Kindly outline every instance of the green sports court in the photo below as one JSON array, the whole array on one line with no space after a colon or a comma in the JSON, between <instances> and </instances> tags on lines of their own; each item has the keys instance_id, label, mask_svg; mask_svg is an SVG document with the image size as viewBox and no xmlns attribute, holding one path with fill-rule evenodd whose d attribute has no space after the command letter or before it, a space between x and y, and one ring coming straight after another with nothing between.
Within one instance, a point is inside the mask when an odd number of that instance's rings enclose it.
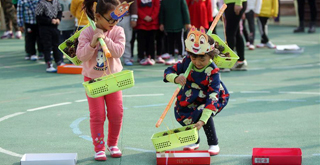
<instances>
[{"instance_id":1,"label":"green sports court","mask_svg":"<svg viewBox=\"0 0 320 165\"><path fill-rule=\"evenodd\" d=\"M0 165L19 165L22 155L29 153L78 153L78 165L96 165L100 164L117 165L156 165L156 158L155 149L151 141L151 134L181 127L175 120L172 106L162 124L158 129L155 125L166 106L177 86L173 84L163 82L163 72L166 66L162 64L157 64L153 66L142 66L137 63L129 67L125 65L124 69L134 70L135 86L123 91L124 115L123 124L118 146L124 154L121 158L111 158L107 151L107 162L95 162L93 146L90 138L89 113L84 89L82 85L83 76L79 74L51 74L45 72L45 66L43 61L32 62L24 60L24 40L7 39L0 41ZM246 58L248 62L248 71L232 71L228 73L221 73L221 77L231 94L229 102L225 109L214 118L221 150L219 155L211 157L211 165L251 165L252 148L302 148L302 165L320 165L320 34L320 27L315 34L304 33L298 34L293 34L296 18L292 17L282 17L281 24L277 25L271 22L269 26L269 38L276 45L296 44L304 48L304 52L300 54L275 54L274 50L265 48L252 51L246 50ZM199 135L202 139L199 150L208 150L204 132L201 129ZM221 23L217 28L219 36L224 39ZM258 32L255 43L259 43Z\"/></svg>"}]
</instances>

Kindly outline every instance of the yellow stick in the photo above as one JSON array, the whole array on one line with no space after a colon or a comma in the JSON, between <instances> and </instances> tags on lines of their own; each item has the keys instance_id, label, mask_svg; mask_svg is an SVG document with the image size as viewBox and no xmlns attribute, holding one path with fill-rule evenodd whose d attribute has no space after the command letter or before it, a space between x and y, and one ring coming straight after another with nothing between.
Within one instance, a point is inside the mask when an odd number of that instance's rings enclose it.
<instances>
[{"instance_id":1,"label":"yellow stick","mask_svg":"<svg viewBox=\"0 0 320 165\"><path fill-rule=\"evenodd\" d=\"M224 12L227 7L226 3L225 5L224 3L223 5L220 9L214 20L211 25L208 31L209 34L210 32L210 35L217 24L220 18Z\"/></svg>"}]
</instances>

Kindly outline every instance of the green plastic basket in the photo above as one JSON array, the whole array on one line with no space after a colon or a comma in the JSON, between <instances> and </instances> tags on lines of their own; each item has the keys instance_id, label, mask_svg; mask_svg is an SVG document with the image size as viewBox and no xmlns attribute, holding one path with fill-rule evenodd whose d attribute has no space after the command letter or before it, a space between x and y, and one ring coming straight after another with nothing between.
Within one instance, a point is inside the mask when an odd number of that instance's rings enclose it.
<instances>
[{"instance_id":1,"label":"green plastic basket","mask_svg":"<svg viewBox=\"0 0 320 165\"><path fill-rule=\"evenodd\" d=\"M198 133L196 128L193 128L193 125L190 125L182 127L179 128L153 134L151 138L153 144L157 152L162 152L167 150L184 146L196 143L198 139ZM175 130L179 130L179 132L178 133L174 133ZM192 129L186 130L186 129L188 127ZM164 135L164 133L166 133L169 135Z\"/></svg>"},{"instance_id":2,"label":"green plastic basket","mask_svg":"<svg viewBox=\"0 0 320 165\"><path fill-rule=\"evenodd\" d=\"M66 42L69 40L73 41L78 37L79 37L81 32L90 25L88 24L79 31L74 34L69 38L59 45L58 47L61 52L75 65L80 65L82 64L82 60L81 62L77 57L78 56L76 56L72 58L65 52L64 53L64 48L66 48L67 47Z\"/></svg>"},{"instance_id":3,"label":"green plastic basket","mask_svg":"<svg viewBox=\"0 0 320 165\"><path fill-rule=\"evenodd\" d=\"M132 87L134 86L134 82L133 71L129 70L125 70L111 75L109 75L94 79L96 81L92 83L89 83L89 81L83 82L83 85L88 96L92 98L96 98L99 97L115 92Z\"/></svg>"},{"instance_id":4,"label":"green plastic basket","mask_svg":"<svg viewBox=\"0 0 320 165\"><path fill-rule=\"evenodd\" d=\"M217 42L221 45L225 47L224 51L221 53L224 53L229 52L230 56L231 57L222 57L218 55L215 56L213 60L218 67L221 68L232 68L239 58L237 54L227 45L226 44L219 36L214 34L210 34L211 37Z\"/></svg>"}]
</instances>

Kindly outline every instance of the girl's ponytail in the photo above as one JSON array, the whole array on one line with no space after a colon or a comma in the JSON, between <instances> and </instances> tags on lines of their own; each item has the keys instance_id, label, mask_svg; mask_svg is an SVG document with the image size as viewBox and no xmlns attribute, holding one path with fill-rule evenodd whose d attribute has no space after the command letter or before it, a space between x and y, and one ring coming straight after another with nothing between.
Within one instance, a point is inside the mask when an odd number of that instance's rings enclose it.
<instances>
[{"instance_id":1,"label":"girl's ponytail","mask_svg":"<svg viewBox=\"0 0 320 165\"><path fill-rule=\"evenodd\" d=\"M94 2L98 2L98 0L84 0L83 3L83 11L84 9L86 13L91 20L95 20L95 14L93 9L94 5Z\"/></svg>"}]
</instances>

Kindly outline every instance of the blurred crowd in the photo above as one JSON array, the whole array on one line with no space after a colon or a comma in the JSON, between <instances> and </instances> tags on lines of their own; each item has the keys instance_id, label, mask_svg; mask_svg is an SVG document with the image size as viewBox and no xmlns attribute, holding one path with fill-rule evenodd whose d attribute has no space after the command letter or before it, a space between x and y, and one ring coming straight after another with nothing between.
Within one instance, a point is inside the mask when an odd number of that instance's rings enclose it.
<instances>
[{"instance_id":1,"label":"blurred crowd","mask_svg":"<svg viewBox=\"0 0 320 165\"><path fill-rule=\"evenodd\" d=\"M276 46L270 40L268 36L268 21L271 18L279 21L279 0L119 0L121 1L134 2L130 7L129 11L125 17L117 24L125 30L126 42L125 51L122 57L123 65L129 66L134 65L153 65L157 63L168 65L172 65L181 60L186 54L184 43L187 34L192 25L199 29L201 26L208 30L219 9L224 3L228 6L223 16L224 30L229 47L237 52L239 59L235 66L231 70L246 70L248 64L245 58L245 49L252 50L265 47L275 50ZM40 60L45 60L47 67L47 71L54 69L51 61L54 59L56 66L64 65L63 55L58 49L58 45L63 42L83 27L88 24L88 21L82 5L84 0L1 0L1 6L4 12L6 29L0 39L7 39L11 38L22 39L24 33L26 55L24 59L33 61ZM294 29L293 33L304 32L304 0L298 0L299 27ZM317 15L315 0L307 0L310 5L311 16L311 20L308 32L315 33L315 23ZM260 43L254 45L256 30L258 26L260 37ZM134 58L134 48L137 44L137 54ZM230 70L221 68L222 71L230 71ZM216 31L214 28L213 32L215 35Z\"/></svg>"}]
</instances>

